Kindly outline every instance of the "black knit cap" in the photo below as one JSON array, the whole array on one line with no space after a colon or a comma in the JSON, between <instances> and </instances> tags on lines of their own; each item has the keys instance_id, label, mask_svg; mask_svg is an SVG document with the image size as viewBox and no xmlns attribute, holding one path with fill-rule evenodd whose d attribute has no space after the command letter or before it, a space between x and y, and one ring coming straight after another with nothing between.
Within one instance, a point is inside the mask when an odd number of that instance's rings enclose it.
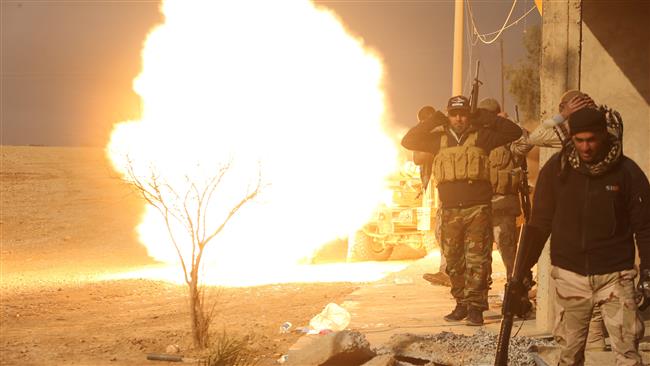
<instances>
[{"instance_id":1,"label":"black knit cap","mask_svg":"<svg viewBox=\"0 0 650 366\"><path fill-rule=\"evenodd\" d=\"M581 132L597 132L606 131L607 126L605 112L591 108L583 108L571 114L568 121L571 135L574 135Z\"/></svg>"}]
</instances>

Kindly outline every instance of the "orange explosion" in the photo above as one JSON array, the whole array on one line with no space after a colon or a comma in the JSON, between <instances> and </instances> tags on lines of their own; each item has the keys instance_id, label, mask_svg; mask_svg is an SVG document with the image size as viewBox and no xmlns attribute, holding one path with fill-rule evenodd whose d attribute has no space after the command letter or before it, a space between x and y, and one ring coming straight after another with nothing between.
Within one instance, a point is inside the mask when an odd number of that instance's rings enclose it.
<instances>
[{"instance_id":1,"label":"orange explosion","mask_svg":"<svg viewBox=\"0 0 650 366\"><path fill-rule=\"evenodd\" d=\"M248 284L296 280L296 263L327 241L343 236L362 225L382 198L385 177L396 168L397 148L383 129L388 119L382 83L383 66L381 60L363 45L363 41L350 35L334 14L305 0L265 1L196 1L166 0L161 7L166 20L148 35L142 52L143 68L133 85L143 101L141 119L116 125L106 150L115 168L127 178L128 158L135 174L145 180L153 171L182 193L187 184L209 178L226 162L231 161L232 165L211 201L207 222L217 226L251 182L255 181L260 167L265 186L260 197L245 206L208 246L204 270L206 276L224 284ZM150 255L160 261L174 264L178 259L160 214L149 206L137 230ZM177 237L186 239L181 246L190 246L189 236L179 227L173 227Z\"/></svg>"}]
</instances>

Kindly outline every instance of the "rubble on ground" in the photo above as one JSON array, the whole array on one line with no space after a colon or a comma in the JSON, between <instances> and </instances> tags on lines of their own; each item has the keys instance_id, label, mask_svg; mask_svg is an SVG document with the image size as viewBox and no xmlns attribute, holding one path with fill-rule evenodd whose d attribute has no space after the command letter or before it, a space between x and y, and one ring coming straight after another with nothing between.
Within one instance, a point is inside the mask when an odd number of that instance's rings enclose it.
<instances>
[{"instance_id":1,"label":"rubble on ground","mask_svg":"<svg viewBox=\"0 0 650 366\"><path fill-rule=\"evenodd\" d=\"M392 353L396 359L409 365L493 365L494 363L498 335L490 333L483 329L479 329L474 335L470 336L448 332L444 332L428 335L398 334L392 336L388 342L378 350L378 354ZM538 347L555 345L555 341L525 337L512 337L510 341L508 365L519 366L536 365L531 353Z\"/></svg>"},{"instance_id":2,"label":"rubble on ground","mask_svg":"<svg viewBox=\"0 0 650 366\"><path fill-rule=\"evenodd\" d=\"M422 365L426 366L485 365L493 365L495 356L498 336L480 328L475 335L470 336L448 332L420 335L406 333L393 335L388 342L377 349L372 350L364 335L358 332L346 330L315 338L313 342L302 349L290 352L287 358L287 365L302 365L325 366L329 365L346 366L407 366ZM557 345L552 340L523 337L512 337L510 341L508 366L532 366L536 364L532 354L539 347L551 347Z\"/></svg>"}]
</instances>

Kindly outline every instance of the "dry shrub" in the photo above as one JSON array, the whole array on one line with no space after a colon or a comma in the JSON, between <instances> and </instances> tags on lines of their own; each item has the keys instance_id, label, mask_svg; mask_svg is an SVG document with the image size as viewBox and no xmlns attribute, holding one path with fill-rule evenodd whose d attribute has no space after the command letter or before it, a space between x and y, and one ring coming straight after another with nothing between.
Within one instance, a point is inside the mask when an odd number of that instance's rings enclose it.
<instances>
[{"instance_id":1,"label":"dry shrub","mask_svg":"<svg viewBox=\"0 0 650 366\"><path fill-rule=\"evenodd\" d=\"M249 337L242 337L235 335L229 334L224 330L220 333L212 336L213 341L207 351L208 353L205 359L205 366L253 366L258 364L259 360L256 358L255 353L249 346Z\"/></svg>"}]
</instances>

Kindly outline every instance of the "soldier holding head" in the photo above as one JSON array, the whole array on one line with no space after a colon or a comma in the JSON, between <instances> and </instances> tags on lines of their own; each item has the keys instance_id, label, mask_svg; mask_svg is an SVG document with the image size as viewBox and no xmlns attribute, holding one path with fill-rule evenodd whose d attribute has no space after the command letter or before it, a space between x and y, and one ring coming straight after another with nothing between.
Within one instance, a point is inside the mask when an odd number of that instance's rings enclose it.
<instances>
[{"instance_id":1,"label":"soldier holding head","mask_svg":"<svg viewBox=\"0 0 650 366\"><path fill-rule=\"evenodd\" d=\"M500 146L492 150L489 155L490 165L490 180L493 189L492 206L493 233L495 242L499 251L506 269L506 273L508 278L512 275L517 247L517 232L516 219L521 213L521 208L519 192L521 186L523 178L522 163L533 146L513 143ZM507 114L501 111L501 105L493 98L487 98L478 103L478 108L488 110L507 119ZM523 135L517 142L526 138L527 132L522 130ZM525 145L525 149L520 148Z\"/></svg>"},{"instance_id":2,"label":"soldier holding head","mask_svg":"<svg viewBox=\"0 0 650 366\"><path fill-rule=\"evenodd\" d=\"M413 162L420 167L420 174L423 190L427 190L431 176L431 171L433 159L433 154L427 152L417 151L413 151ZM418 122L422 122L432 117L436 111L434 107L427 105L421 108L418 112L417 116L418 118Z\"/></svg>"},{"instance_id":3,"label":"soldier holding head","mask_svg":"<svg viewBox=\"0 0 650 366\"><path fill-rule=\"evenodd\" d=\"M488 309L487 297L491 266L492 229L490 204L492 196L488 155L492 149L515 140L521 136L521 129L514 123L491 112L480 110L471 116L468 98L459 95L448 99L447 116L438 111L430 117L409 130L402 140L402 145L409 150L428 152L434 155L432 174L440 197L440 243L447 265L446 269L452 284L451 292L456 302L455 309L444 318L448 321L460 321L467 318L466 325L483 325L483 311Z\"/></svg>"}]
</instances>

